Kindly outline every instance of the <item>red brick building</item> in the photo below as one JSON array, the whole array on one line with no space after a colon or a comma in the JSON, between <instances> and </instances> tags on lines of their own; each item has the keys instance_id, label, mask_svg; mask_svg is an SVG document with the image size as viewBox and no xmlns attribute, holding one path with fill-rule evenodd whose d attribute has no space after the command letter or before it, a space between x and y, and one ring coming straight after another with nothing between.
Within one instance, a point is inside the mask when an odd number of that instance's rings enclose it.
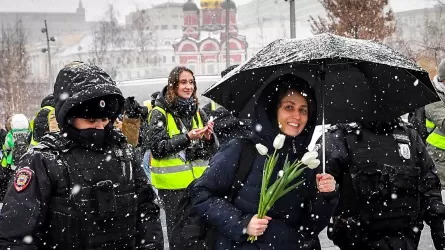
<instances>
[{"instance_id":1,"label":"red brick building","mask_svg":"<svg viewBox=\"0 0 445 250\"><path fill-rule=\"evenodd\" d=\"M236 15L237 11L235 3L231 0L200 0L201 10L192 0L188 0L183 6L184 17L183 34L182 38L178 39L173 46L179 64L186 66L193 70L198 75L216 75L226 68L226 21L227 5L229 5L229 36L230 64L240 64L246 60L247 50L248 45L245 37L238 34L237 20Z\"/></svg>"}]
</instances>

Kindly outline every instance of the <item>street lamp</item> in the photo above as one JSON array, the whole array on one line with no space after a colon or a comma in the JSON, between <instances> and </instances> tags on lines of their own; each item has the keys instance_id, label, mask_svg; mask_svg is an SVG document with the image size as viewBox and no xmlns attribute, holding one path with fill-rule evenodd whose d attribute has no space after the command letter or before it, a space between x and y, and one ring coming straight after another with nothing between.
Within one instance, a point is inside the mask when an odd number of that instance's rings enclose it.
<instances>
[{"instance_id":1,"label":"street lamp","mask_svg":"<svg viewBox=\"0 0 445 250\"><path fill-rule=\"evenodd\" d=\"M230 52L229 35L229 25L230 21L229 14L230 5L229 4L229 0L226 0L226 28L225 26L226 30L226 67L227 69L230 65Z\"/></svg>"},{"instance_id":2,"label":"street lamp","mask_svg":"<svg viewBox=\"0 0 445 250\"><path fill-rule=\"evenodd\" d=\"M290 34L291 38L295 38L296 36L296 29L295 12L295 0L285 0L286 2L289 1L290 5Z\"/></svg>"},{"instance_id":3,"label":"street lamp","mask_svg":"<svg viewBox=\"0 0 445 250\"><path fill-rule=\"evenodd\" d=\"M48 81L50 92L51 93L53 92L52 88L51 63L51 57L49 41L54 42L56 41L54 37L49 37L48 31L47 22L48 21L44 20L45 27L41 29L42 34L43 33L46 33L47 47L48 48L44 48L41 50L43 54L44 53L47 52L48 56Z\"/></svg>"}]
</instances>

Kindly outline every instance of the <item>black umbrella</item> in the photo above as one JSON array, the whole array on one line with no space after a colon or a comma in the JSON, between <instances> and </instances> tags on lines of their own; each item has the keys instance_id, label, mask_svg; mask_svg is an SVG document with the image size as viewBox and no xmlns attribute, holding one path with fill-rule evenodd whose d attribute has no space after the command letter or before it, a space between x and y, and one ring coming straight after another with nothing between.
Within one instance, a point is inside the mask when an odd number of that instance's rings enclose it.
<instances>
[{"instance_id":1,"label":"black umbrella","mask_svg":"<svg viewBox=\"0 0 445 250\"><path fill-rule=\"evenodd\" d=\"M401 54L382 44L376 42L342 37L330 34L322 34L303 39L281 39L273 42L261 50L249 60L232 71L202 94L212 99L229 110L233 111L240 116L248 115L252 110L255 104L255 96L263 90L271 80L281 75L290 73L306 80L316 91L317 98L321 107L317 109L317 124L322 124L324 129L324 123L338 123L362 121L388 121L429 103L439 100L427 72ZM323 170L325 161L323 158Z\"/></svg>"},{"instance_id":2,"label":"black umbrella","mask_svg":"<svg viewBox=\"0 0 445 250\"><path fill-rule=\"evenodd\" d=\"M249 60L232 71L202 94L212 99L226 108L242 116L250 112L254 104L254 96L265 88L270 80L287 73L292 73L308 81L311 86L315 88L320 105L318 115L317 124L322 124L323 120L327 123L336 123L362 121L386 121L391 120L426 104L439 100L427 72L418 66L412 61L399 53L384 45L376 42L342 37L330 34L323 34L303 39L281 39L273 42L261 50Z\"/></svg>"}]
</instances>

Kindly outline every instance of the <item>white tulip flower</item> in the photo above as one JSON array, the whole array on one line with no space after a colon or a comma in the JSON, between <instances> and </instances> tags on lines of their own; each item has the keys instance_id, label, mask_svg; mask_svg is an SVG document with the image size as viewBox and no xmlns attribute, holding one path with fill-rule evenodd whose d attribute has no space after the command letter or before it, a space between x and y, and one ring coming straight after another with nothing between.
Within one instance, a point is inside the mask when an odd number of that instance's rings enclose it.
<instances>
[{"instance_id":1,"label":"white tulip flower","mask_svg":"<svg viewBox=\"0 0 445 250\"><path fill-rule=\"evenodd\" d=\"M306 152L303 157L302 156L301 162L306 165L310 165L308 164L313 160L314 160L318 157L318 153L315 151L308 151L310 152Z\"/></svg>"},{"instance_id":2,"label":"white tulip flower","mask_svg":"<svg viewBox=\"0 0 445 250\"><path fill-rule=\"evenodd\" d=\"M278 150L282 148L284 144L285 139L285 135L281 134L278 134L275 138L273 143L273 147Z\"/></svg>"},{"instance_id":3,"label":"white tulip flower","mask_svg":"<svg viewBox=\"0 0 445 250\"><path fill-rule=\"evenodd\" d=\"M311 161L309 165L307 165L308 168L313 169L317 168L320 164L321 163L320 160L316 159L312 161Z\"/></svg>"},{"instance_id":4,"label":"white tulip flower","mask_svg":"<svg viewBox=\"0 0 445 250\"><path fill-rule=\"evenodd\" d=\"M257 150L260 155L267 155L268 152L268 148L265 146L261 144L256 144L255 146Z\"/></svg>"}]
</instances>

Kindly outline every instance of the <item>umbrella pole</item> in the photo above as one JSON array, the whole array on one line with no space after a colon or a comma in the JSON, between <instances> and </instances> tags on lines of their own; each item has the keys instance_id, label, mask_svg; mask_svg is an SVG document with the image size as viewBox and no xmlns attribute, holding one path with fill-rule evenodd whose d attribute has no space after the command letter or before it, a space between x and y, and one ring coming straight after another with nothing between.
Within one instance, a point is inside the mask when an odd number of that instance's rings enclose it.
<instances>
[{"instance_id":1,"label":"umbrella pole","mask_svg":"<svg viewBox=\"0 0 445 250\"><path fill-rule=\"evenodd\" d=\"M325 174L326 168L326 158L325 153L326 155L325 142L325 100L324 95L325 81L325 77L326 75L324 61L321 63L320 78L321 91L322 103L322 166L323 174Z\"/></svg>"}]
</instances>

